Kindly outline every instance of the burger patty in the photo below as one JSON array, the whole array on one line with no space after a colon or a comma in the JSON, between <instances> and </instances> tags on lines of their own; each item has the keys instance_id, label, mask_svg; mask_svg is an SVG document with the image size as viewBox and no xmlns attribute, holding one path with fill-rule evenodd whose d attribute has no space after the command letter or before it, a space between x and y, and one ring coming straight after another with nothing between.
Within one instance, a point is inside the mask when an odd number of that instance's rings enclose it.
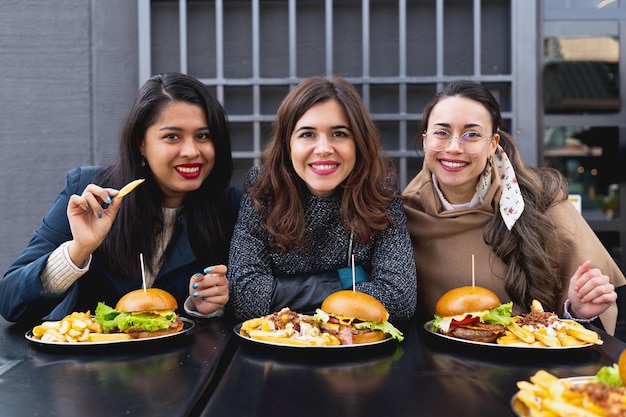
<instances>
[{"instance_id":1,"label":"burger patty","mask_svg":"<svg viewBox=\"0 0 626 417\"><path fill-rule=\"evenodd\" d=\"M481 323L478 323L467 326L459 326L450 329L447 335L454 337L470 340L484 342L493 342L505 330L504 326L500 325Z\"/></svg>"}]
</instances>

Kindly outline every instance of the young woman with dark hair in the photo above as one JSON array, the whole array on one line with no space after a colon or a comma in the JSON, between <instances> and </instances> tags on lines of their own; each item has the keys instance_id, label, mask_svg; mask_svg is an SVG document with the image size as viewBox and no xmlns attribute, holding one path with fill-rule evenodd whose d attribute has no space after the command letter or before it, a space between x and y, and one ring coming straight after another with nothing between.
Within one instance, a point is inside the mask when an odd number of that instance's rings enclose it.
<instances>
[{"instance_id":1,"label":"young woman with dark hair","mask_svg":"<svg viewBox=\"0 0 626 417\"><path fill-rule=\"evenodd\" d=\"M143 285L142 274L148 285L167 290L174 295L180 306L197 315L220 315L228 299L226 272L229 246L242 192L240 188L230 183L232 164L230 139L225 111L206 86L195 78L179 73L155 75L143 85L131 106L122 129L117 160L108 167L79 167L69 172L64 189L23 252L8 269L0 283L0 312L8 321L59 319L73 311L93 311L100 301L113 306L122 295ZM137 179L146 180L123 199L115 198L121 186ZM142 272L140 254L146 261Z\"/></svg>"},{"instance_id":2,"label":"young woman with dark hair","mask_svg":"<svg viewBox=\"0 0 626 417\"><path fill-rule=\"evenodd\" d=\"M560 173L554 169L530 167L523 162L514 139L503 130L503 122L498 102L486 86L472 81L461 80L447 83L442 90L423 110L419 139L423 142L424 156L423 168L402 193L412 240L417 271L420 277L418 309L425 319L432 319L438 298L452 288L471 285L473 273L476 285L488 288L497 294L502 302L514 301L513 314L529 312L532 300L539 300L546 311L582 320L590 320L599 315L606 330L612 333L615 329L617 313L615 287L626 284L623 274L587 223L568 200L567 183ZM472 272L472 255L476 261Z\"/></svg>"}]
</instances>

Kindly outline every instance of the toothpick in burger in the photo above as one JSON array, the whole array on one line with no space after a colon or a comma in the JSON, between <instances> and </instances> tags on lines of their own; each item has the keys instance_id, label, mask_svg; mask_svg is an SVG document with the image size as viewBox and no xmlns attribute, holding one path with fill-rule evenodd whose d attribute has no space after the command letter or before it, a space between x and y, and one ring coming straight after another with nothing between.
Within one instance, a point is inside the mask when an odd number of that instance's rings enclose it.
<instances>
[{"instance_id":1,"label":"toothpick in burger","mask_svg":"<svg viewBox=\"0 0 626 417\"><path fill-rule=\"evenodd\" d=\"M102 302L98 303L95 313L95 320L102 325L104 333L127 333L133 338L143 338L160 336L180 332L183 328L184 324L175 311L178 306L176 299L168 292L157 288L149 288L145 290L141 289L132 291L124 295L113 308Z\"/></svg>"},{"instance_id":2,"label":"toothpick in burger","mask_svg":"<svg viewBox=\"0 0 626 417\"><path fill-rule=\"evenodd\" d=\"M449 336L479 342L493 342L503 333L511 318L512 302L502 304L498 296L486 288L475 286L466 286L453 289L447 292L438 300L435 310L435 317L432 327L433 331Z\"/></svg>"},{"instance_id":3,"label":"toothpick in burger","mask_svg":"<svg viewBox=\"0 0 626 417\"><path fill-rule=\"evenodd\" d=\"M394 338L399 341L403 341L403 334L388 321L389 314L380 301L369 295L358 291L348 290L342 290L331 294L323 301L321 308L316 310L315 319L319 324L322 331L332 334L339 339L342 345L359 344L381 341L387 338Z\"/></svg>"}]
</instances>

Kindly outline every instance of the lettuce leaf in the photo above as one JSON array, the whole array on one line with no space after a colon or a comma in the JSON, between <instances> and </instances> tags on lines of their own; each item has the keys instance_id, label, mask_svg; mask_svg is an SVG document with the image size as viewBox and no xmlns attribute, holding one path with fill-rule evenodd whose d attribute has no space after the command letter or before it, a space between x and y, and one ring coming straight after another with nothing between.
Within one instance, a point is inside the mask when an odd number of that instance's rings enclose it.
<instances>
[{"instance_id":1,"label":"lettuce leaf","mask_svg":"<svg viewBox=\"0 0 626 417\"><path fill-rule=\"evenodd\" d=\"M611 366L605 366L599 369L595 377L596 380L606 385L616 387L623 387L619 371L618 364L614 364Z\"/></svg>"},{"instance_id":2,"label":"lettuce leaf","mask_svg":"<svg viewBox=\"0 0 626 417\"><path fill-rule=\"evenodd\" d=\"M386 334L390 335L390 337L401 341L404 339L402 332L395 328L391 323L387 322L380 322L380 323L368 321L360 321L352 324L358 329L369 329L373 331L381 331Z\"/></svg>"},{"instance_id":3,"label":"lettuce leaf","mask_svg":"<svg viewBox=\"0 0 626 417\"><path fill-rule=\"evenodd\" d=\"M512 306L512 302L509 302L489 310L486 314L481 317L481 321L485 323L494 324L499 324L505 326L509 324L511 318Z\"/></svg>"},{"instance_id":4,"label":"lettuce leaf","mask_svg":"<svg viewBox=\"0 0 626 417\"><path fill-rule=\"evenodd\" d=\"M95 320L103 326L103 333L122 332L132 327L138 327L147 331L167 330L176 319L176 314L172 311L162 311L126 313L117 310L101 302L100 302L96 308L95 313Z\"/></svg>"}]
</instances>

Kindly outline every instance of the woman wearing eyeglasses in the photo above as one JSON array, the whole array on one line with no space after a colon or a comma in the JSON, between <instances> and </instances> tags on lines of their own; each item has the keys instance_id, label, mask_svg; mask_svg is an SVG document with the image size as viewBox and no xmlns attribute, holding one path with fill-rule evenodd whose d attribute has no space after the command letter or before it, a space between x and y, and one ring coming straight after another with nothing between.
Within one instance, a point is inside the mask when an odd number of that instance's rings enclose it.
<instances>
[{"instance_id":1,"label":"woman wearing eyeglasses","mask_svg":"<svg viewBox=\"0 0 626 417\"><path fill-rule=\"evenodd\" d=\"M473 284L488 288L497 294L502 302L514 301L513 315L529 312L532 299L540 301L545 310L583 321L589 321L599 316L606 331L614 334L617 315L615 287L626 284L626 280L615 262L583 218L568 200L566 181L556 169L528 167L522 160L513 138L502 130L503 123L499 105L486 86L470 81L461 80L449 83L424 109L420 129L424 152L423 168L404 190L403 195L408 227L412 238L418 278L418 310L425 320L432 319L438 298L450 289Z\"/></svg>"}]
</instances>

